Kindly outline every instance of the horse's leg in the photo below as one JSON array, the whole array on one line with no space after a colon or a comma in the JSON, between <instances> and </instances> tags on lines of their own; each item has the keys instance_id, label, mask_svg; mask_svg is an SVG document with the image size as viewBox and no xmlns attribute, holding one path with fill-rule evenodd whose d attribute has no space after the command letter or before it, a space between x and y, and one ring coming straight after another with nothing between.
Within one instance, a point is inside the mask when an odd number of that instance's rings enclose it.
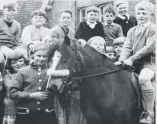
<instances>
[{"instance_id":1,"label":"horse's leg","mask_svg":"<svg viewBox=\"0 0 157 124\"><path fill-rule=\"evenodd\" d=\"M97 111L96 110L95 106L91 104L93 103L89 101L91 100L86 99L82 101L81 102L81 108L82 112L85 117L87 121L87 124L103 124L101 119Z\"/></svg>"}]
</instances>

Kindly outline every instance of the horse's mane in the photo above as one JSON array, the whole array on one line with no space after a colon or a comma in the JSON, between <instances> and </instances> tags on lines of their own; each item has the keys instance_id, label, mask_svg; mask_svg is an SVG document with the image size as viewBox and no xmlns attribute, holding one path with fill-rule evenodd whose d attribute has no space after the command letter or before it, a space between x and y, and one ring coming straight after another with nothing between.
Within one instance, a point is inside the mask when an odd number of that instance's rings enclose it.
<instances>
[{"instance_id":1,"label":"horse's mane","mask_svg":"<svg viewBox=\"0 0 157 124\"><path fill-rule=\"evenodd\" d=\"M79 51L81 56L82 56L83 62L86 65L84 66L89 66L89 68L93 67L93 68L96 72L98 69L98 71L102 70L104 72L106 69L113 70L117 69L119 67L116 67L113 63L105 54L101 54L94 49L88 45L87 45L84 47L80 46L82 45L77 44L77 41L75 40L71 41L73 40L69 41L72 42L73 45L70 46L69 44L65 43L65 38L63 42L56 42L51 45L49 49L48 56L48 63L50 62L54 54L54 53L56 50L60 52L63 56L67 57L67 56L71 57L70 56L72 53L73 52L71 48L74 48ZM67 38L66 41L67 42ZM89 64L86 64L87 63Z\"/></svg>"}]
</instances>

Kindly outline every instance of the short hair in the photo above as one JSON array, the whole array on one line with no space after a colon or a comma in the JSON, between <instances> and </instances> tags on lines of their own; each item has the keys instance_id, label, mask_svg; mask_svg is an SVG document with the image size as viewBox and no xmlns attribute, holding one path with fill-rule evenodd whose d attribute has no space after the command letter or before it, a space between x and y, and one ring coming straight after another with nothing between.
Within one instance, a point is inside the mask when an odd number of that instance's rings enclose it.
<instances>
[{"instance_id":1,"label":"short hair","mask_svg":"<svg viewBox=\"0 0 157 124\"><path fill-rule=\"evenodd\" d=\"M106 42L103 37L99 36L93 36L95 37L91 37L87 42L87 43L90 47L90 43L91 44L93 40L100 40L104 42L104 50L106 53Z\"/></svg>"},{"instance_id":2,"label":"short hair","mask_svg":"<svg viewBox=\"0 0 157 124\"><path fill-rule=\"evenodd\" d=\"M112 13L115 17L115 11L113 7L111 6L106 6L104 9L103 14L108 13Z\"/></svg>"},{"instance_id":3,"label":"short hair","mask_svg":"<svg viewBox=\"0 0 157 124\"><path fill-rule=\"evenodd\" d=\"M72 12L69 10L62 10L60 11L60 15L63 13L69 13L71 16L72 18Z\"/></svg>"},{"instance_id":4,"label":"short hair","mask_svg":"<svg viewBox=\"0 0 157 124\"><path fill-rule=\"evenodd\" d=\"M139 2L135 7L135 11L140 10L148 10L151 14L154 13L154 6L151 2L143 0L144 1Z\"/></svg>"},{"instance_id":5,"label":"short hair","mask_svg":"<svg viewBox=\"0 0 157 124\"><path fill-rule=\"evenodd\" d=\"M36 11L32 12L31 17L33 17L37 15L39 16L43 16L46 20L47 19L47 15L45 11L39 10L34 10Z\"/></svg>"},{"instance_id":6,"label":"short hair","mask_svg":"<svg viewBox=\"0 0 157 124\"><path fill-rule=\"evenodd\" d=\"M4 5L3 6L3 10L7 8L10 10L11 10L17 9L17 7L15 3L9 3Z\"/></svg>"},{"instance_id":7,"label":"short hair","mask_svg":"<svg viewBox=\"0 0 157 124\"><path fill-rule=\"evenodd\" d=\"M24 55L21 52L20 50L17 49L17 50L15 50L8 57L6 61L5 69L8 69L10 73L14 73L12 66L11 66L11 61L15 60L22 59L23 57L25 65L28 65L29 62L28 59L24 57ZM17 50L18 50L18 51Z\"/></svg>"},{"instance_id":8,"label":"short hair","mask_svg":"<svg viewBox=\"0 0 157 124\"><path fill-rule=\"evenodd\" d=\"M118 5L125 4L128 6L128 0L116 0L114 3L115 8L116 8L120 6Z\"/></svg>"},{"instance_id":9,"label":"short hair","mask_svg":"<svg viewBox=\"0 0 157 124\"><path fill-rule=\"evenodd\" d=\"M90 12L95 12L99 14L100 11L99 8L93 5L94 6L90 6L86 8L86 14L88 14Z\"/></svg>"}]
</instances>

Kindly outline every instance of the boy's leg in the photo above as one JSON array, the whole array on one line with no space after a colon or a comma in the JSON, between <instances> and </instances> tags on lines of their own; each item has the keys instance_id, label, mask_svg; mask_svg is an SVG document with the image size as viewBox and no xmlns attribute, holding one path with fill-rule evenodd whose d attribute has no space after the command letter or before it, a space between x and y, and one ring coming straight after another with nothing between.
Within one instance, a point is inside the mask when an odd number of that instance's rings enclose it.
<instances>
[{"instance_id":1,"label":"boy's leg","mask_svg":"<svg viewBox=\"0 0 157 124\"><path fill-rule=\"evenodd\" d=\"M6 58L13 52L13 49L10 48L6 46L2 46L0 50Z\"/></svg>"},{"instance_id":2,"label":"boy's leg","mask_svg":"<svg viewBox=\"0 0 157 124\"><path fill-rule=\"evenodd\" d=\"M141 87L143 98L143 104L144 110L146 113L141 116L140 123L151 124L152 124L154 115L154 96L155 94L154 89L151 82L155 75L155 74L151 69L147 68L143 68L140 73L139 76L139 82Z\"/></svg>"}]
</instances>

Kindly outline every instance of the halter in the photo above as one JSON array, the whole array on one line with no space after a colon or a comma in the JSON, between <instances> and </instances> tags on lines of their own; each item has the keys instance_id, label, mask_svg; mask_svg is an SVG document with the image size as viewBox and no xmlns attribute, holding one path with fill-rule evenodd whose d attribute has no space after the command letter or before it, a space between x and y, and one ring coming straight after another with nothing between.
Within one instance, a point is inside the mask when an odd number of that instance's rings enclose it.
<instances>
[{"instance_id":1,"label":"halter","mask_svg":"<svg viewBox=\"0 0 157 124\"><path fill-rule=\"evenodd\" d=\"M119 69L107 72L103 72L89 75L85 76L78 77L74 77L70 75L66 77L66 80L65 78L64 82L65 84L68 80L70 82L67 84L72 84L73 81L77 81L77 83L81 83L82 79L84 79L98 76L105 75L121 71L126 70L126 68L122 68L120 69ZM75 47L70 47L73 51L73 52L74 61L73 66L80 64L78 65L82 65L83 61L81 54ZM134 68L130 67L126 67L130 70L134 70ZM72 67L73 71L74 72L75 72L74 67ZM72 72L71 70L70 72Z\"/></svg>"}]
</instances>

